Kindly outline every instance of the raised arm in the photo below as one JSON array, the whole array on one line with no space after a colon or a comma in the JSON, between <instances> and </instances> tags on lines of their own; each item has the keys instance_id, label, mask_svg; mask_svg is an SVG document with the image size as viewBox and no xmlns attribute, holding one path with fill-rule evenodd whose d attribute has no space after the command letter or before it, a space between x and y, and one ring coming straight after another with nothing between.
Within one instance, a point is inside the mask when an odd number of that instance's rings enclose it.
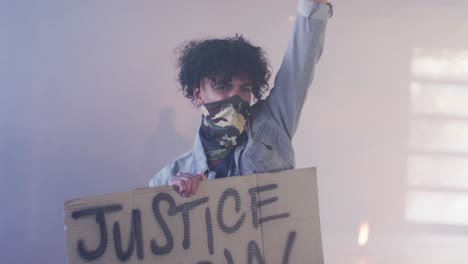
<instances>
[{"instance_id":1,"label":"raised arm","mask_svg":"<svg viewBox=\"0 0 468 264\"><path fill-rule=\"evenodd\" d=\"M285 130L291 139L294 135L298 124L300 115L307 93L308 89L312 82L314 76L315 66L319 59L323 50L325 30L328 17L332 14L331 6L327 4L327 0L299 0L298 11L295 23L294 31L290 40L280 68L276 76L273 89L267 98L266 103L273 117Z\"/></svg>"}]
</instances>

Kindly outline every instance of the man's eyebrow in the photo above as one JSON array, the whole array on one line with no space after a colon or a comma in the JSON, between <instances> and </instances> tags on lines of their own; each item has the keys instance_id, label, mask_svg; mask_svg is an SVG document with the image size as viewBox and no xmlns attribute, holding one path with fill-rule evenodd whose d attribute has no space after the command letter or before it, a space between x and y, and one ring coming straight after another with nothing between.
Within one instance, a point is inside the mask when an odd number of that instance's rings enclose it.
<instances>
[{"instance_id":1,"label":"man's eyebrow","mask_svg":"<svg viewBox=\"0 0 468 264\"><path fill-rule=\"evenodd\" d=\"M217 79L216 84L230 84L233 82L230 80L218 80Z\"/></svg>"},{"instance_id":2,"label":"man's eyebrow","mask_svg":"<svg viewBox=\"0 0 468 264\"><path fill-rule=\"evenodd\" d=\"M211 86L214 87L218 85L226 85L230 84L230 82L224 79L214 79L216 80L211 80L210 83Z\"/></svg>"}]
</instances>

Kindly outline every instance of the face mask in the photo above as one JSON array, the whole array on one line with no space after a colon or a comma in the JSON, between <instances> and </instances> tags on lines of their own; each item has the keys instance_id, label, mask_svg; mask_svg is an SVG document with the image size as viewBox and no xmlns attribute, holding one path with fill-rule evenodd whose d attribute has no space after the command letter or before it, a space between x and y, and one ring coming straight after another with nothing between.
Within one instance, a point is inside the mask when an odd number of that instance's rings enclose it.
<instances>
[{"instance_id":1,"label":"face mask","mask_svg":"<svg viewBox=\"0 0 468 264\"><path fill-rule=\"evenodd\" d=\"M245 131L248 117L250 114L250 103L244 100L240 96L236 95L223 100L201 105L201 111L203 115L201 129L204 145L207 151L225 149L232 147L238 144L239 136Z\"/></svg>"}]
</instances>

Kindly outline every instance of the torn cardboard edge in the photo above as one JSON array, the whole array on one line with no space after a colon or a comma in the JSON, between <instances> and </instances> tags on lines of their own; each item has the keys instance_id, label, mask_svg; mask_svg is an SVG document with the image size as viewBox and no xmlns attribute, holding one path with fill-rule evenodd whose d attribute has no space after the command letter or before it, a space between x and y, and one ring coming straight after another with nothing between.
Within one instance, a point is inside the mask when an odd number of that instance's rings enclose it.
<instances>
[{"instance_id":1,"label":"torn cardboard edge","mask_svg":"<svg viewBox=\"0 0 468 264\"><path fill-rule=\"evenodd\" d=\"M323 263L323 259L317 189L317 181L314 168L303 169L236 177L207 181L200 185L197 195L190 198L183 198L170 187L148 188L139 188L134 191L74 199L65 203L65 217L68 257L69 264L82 263L243 263Z\"/></svg>"}]
</instances>

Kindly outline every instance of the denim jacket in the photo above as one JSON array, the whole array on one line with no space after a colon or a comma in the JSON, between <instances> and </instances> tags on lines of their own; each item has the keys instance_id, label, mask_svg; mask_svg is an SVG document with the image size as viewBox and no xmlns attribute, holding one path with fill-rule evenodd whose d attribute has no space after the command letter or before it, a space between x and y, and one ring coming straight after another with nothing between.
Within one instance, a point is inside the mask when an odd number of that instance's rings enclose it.
<instances>
[{"instance_id":1,"label":"denim jacket","mask_svg":"<svg viewBox=\"0 0 468 264\"><path fill-rule=\"evenodd\" d=\"M308 89L313 79L315 66L322 54L326 24L328 18L332 11L330 5L314 3L309 0L300 0L294 30L278 73L275 79L274 85L268 97L255 103L252 107L246 130L249 139L242 145L237 146L234 151L234 157L239 175L246 175L256 173L271 172L295 168L295 159L292 144L292 138L295 134ZM153 187L168 185L169 179L179 172L202 173L208 173L208 179L216 179L216 172L210 170L207 163L207 159L198 132L195 138L193 149L178 157L150 179L149 186Z\"/></svg>"}]
</instances>

